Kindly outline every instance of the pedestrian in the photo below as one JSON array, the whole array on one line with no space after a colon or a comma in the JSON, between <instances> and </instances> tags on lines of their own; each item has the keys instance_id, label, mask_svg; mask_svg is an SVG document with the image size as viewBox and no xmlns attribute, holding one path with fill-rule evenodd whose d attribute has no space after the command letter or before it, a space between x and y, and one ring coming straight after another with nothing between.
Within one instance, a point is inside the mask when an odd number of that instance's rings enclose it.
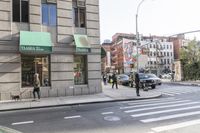
<instances>
[{"instance_id":1,"label":"pedestrian","mask_svg":"<svg viewBox=\"0 0 200 133\"><path fill-rule=\"evenodd\" d=\"M174 78L175 72L173 70L171 76L171 81L174 82Z\"/></svg>"},{"instance_id":2,"label":"pedestrian","mask_svg":"<svg viewBox=\"0 0 200 133\"><path fill-rule=\"evenodd\" d=\"M39 100L40 98L40 84L39 75L40 74L36 73L34 75L34 81L33 85L34 87L33 91L34 101L36 97L35 94L36 92Z\"/></svg>"},{"instance_id":3,"label":"pedestrian","mask_svg":"<svg viewBox=\"0 0 200 133\"><path fill-rule=\"evenodd\" d=\"M108 82L111 83L113 82L111 82L112 78L111 74L110 73L108 77Z\"/></svg>"},{"instance_id":4,"label":"pedestrian","mask_svg":"<svg viewBox=\"0 0 200 133\"><path fill-rule=\"evenodd\" d=\"M130 86L133 87L134 83L133 84L134 80L135 77L133 72L131 72L129 78L130 76Z\"/></svg>"},{"instance_id":5,"label":"pedestrian","mask_svg":"<svg viewBox=\"0 0 200 133\"><path fill-rule=\"evenodd\" d=\"M107 83L107 76L105 72L103 75L103 80L105 86Z\"/></svg>"},{"instance_id":6,"label":"pedestrian","mask_svg":"<svg viewBox=\"0 0 200 133\"><path fill-rule=\"evenodd\" d=\"M135 76L135 82L136 92L137 96L140 96L139 91L139 86L140 82L139 75L136 71Z\"/></svg>"},{"instance_id":7,"label":"pedestrian","mask_svg":"<svg viewBox=\"0 0 200 133\"><path fill-rule=\"evenodd\" d=\"M118 89L117 78L116 74L114 73L113 72L112 79L112 87L113 89L114 85L116 85L116 89Z\"/></svg>"}]
</instances>

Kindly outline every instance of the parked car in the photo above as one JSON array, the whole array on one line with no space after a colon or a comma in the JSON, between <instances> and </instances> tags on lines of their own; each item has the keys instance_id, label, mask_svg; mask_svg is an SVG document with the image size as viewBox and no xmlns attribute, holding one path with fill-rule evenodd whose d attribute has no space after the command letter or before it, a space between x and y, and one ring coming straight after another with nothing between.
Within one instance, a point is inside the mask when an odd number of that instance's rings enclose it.
<instances>
[{"instance_id":1,"label":"parked car","mask_svg":"<svg viewBox=\"0 0 200 133\"><path fill-rule=\"evenodd\" d=\"M154 74L147 74L148 78L152 80L155 80L153 81L157 84L155 85L161 85L162 83L161 79Z\"/></svg>"},{"instance_id":2,"label":"parked car","mask_svg":"<svg viewBox=\"0 0 200 133\"><path fill-rule=\"evenodd\" d=\"M161 75L162 79L171 79L171 73L167 73L169 74L165 74Z\"/></svg>"},{"instance_id":3,"label":"parked car","mask_svg":"<svg viewBox=\"0 0 200 133\"><path fill-rule=\"evenodd\" d=\"M150 86L152 89L156 88L156 84L155 80L150 78L149 75L150 74L140 73L139 72L140 84L140 88L144 89L145 91L147 88L147 91Z\"/></svg>"},{"instance_id":4,"label":"parked car","mask_svg":"<svg viewBox=\"0 0 200 133\"><path fill-rule=\"evenodd\" d=\"M129 76L125 74L119 74L121 75L117 75L118 80L118 84L124 85L128 86L129 84Z\"/></svg>"}]
</instances>

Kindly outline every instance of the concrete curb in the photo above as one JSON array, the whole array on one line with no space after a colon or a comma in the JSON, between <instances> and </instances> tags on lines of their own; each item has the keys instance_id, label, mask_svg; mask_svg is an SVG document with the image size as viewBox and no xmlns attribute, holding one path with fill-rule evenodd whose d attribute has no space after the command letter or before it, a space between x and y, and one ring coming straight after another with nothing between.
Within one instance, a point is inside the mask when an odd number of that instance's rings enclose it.
<instances>
[{"instance_id":1,"label":"concrete curb","mask_svg":"<svg viewBox=\"0 0 200 133\"><path fill-rule=\"evenodd\" d=\"M77 103L64 104L54 105L41 106L31 107L18 108L8 109L1 109L0 112L12 111L23 110L30 109L28 110L33 109L45 108L58 107L67 106L82 105L90 104L103 103L115 102L126 101L139 100L150 99L162 97L162 94L157 95L148 97L142 97L134 98L130 98L126 99L128 98L116 99L101 101L93 101L89 102Z\"/></svg>"}]
</instances>

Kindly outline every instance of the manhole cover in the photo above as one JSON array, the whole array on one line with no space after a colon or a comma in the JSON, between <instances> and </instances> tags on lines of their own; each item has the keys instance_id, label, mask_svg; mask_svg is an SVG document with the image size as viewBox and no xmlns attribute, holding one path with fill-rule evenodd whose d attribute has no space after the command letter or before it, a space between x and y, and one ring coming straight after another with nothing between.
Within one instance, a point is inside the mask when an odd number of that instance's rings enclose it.
<instances>
[{"instance_id":1,"label":"manhole cover","mask_svg":"<svg viewBox=\"0 0 200 133\"><path fill-rule=\"evenodd\" d=\"M108 116L104 117L104 120L111 121L119 121L121 119L119 117L115 116Z\"/></svg>"}]
</instances>

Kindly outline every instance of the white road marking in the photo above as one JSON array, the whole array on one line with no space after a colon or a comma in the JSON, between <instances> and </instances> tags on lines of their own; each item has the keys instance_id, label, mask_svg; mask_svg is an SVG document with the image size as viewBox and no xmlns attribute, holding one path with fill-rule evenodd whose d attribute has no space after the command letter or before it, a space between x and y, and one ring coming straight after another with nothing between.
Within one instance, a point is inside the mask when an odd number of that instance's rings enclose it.
<instances>
[{"instance_id":1,"label":"white road marking","mask_svg":"<svg viewBox=\"0 0 200 133\"><path fill-rule=\"evenodd\" d=\"M147 119L141 120L142 122L147 123L158 121L167 120L175 118L177 118L189 116L200 114L200 111L194 111L196 112L191 112L179 114L171 115L160 117Z\"/></svg>"},{"instance_id":2,"label":"white road marking","mask_svg":"<svg viewBox=\"0 0 200 133\"><path fill-rule=\"evenodd\" d=\"M162 103L164 102L160 103L156 103L150 104L140 105L130 106L124 107L120 107L120 109L127 109L141 107L145 107L159 105L164 105L172 103L177 103L188 102L191 100L184 100L180 101L174 101L166 102Z\"/></svg>"},{"instance_id":3,"label":"white road marking","mask_svg":"<svg viewBox=\"0 0 200 133\"><path fill-rule=\"evenodd\" d=\"M132 110L123 111L126 113L130 113L135 112L148 110L157 109L166 108L171 107L175 107L187 105L197 104L200 102L188 102L190 103L185 103L172 105L168 105L155 107L144 108Z\"/></svg>"},{"instance_id":4,"label":"white road marking","mask_svg":"<svg viewBox=\"0 0 200 133\"><path fill-rule=\"evenodd\" d=\"M200 124L200 119L196 120L194 120L180 123L176 124L169 125L165 126L157 127L150 129L156 132L160 132L176 129L186 127L194 125Z\"/></svg>"},{"instance_id":5,"label":"white road marking","mask_svg":"<svg viewBox=\"0 0 200 133\"><path fill-rule=\"evenodd\" d=\"M186 90L182 91L178 90L175 90L171 91L162 91L161 93L165 94L166 95L174 96L175 95L186 94L189 93L187 94L192 93L199 92L199 90Z\"/></svg>"},{"instance_id":6,"label":"white road marking","mask_svg":"<svg viewBox=\"0 0 200 133\"><path fill-rule=\"evenodd\" d=\"M101 115L113 114L115 112L104 112L100 114L103 114Z\"/></svg>"},{"instance_id":7,"label":"white road marking","mask_svg":"<svg viewBox=\"0 0 200 133\"><path fill-rule=\"evenodd\" d=\"M171 100L175 101L182 100L180 99L176 99L173 97L174 98L167 99L163 99L152 101L141 102L135 103L128 103L128 105L135 105L142 104L155 103L161 103L162 102L173 101Z\"/></svg>"},{"instance_id":8,"label":"white road marking","mask_svg":"<svg viewBox=\"0 0 200 133\"><path fill-rule=\"evenodd\" d=\"M78 118L82 117L79 115L75 115L77 116L69 116L63 118L65 119L69 119Z\"/></svg>"},{"instance_id":9,"label":"white road marking","mask_svg":"<svg viewBox=\"0 0 200 133\"><path fill-rule=\"evenodd\" d=\"M129 102L131 101L126 101L120 103L127 103L131 105L132 104L142 103L146 102L144 103L148 102L157 101L172 100L176 98L173 97L172 98L168 98L158 99L151 99L141 100L133 101Z\"/></svg>"},{"instance_id":10,"label":"white road marking","mask_svg":"<svg viewBox=\"0 0 200 133\"><path fill-rule=\"evenodd\" d=\"M10 124L12 125L16 125L29 124L34 123L34 121L26 121L22 122L17 122Z\"/></svg>"},{"instance_id":11,"label":"white road marking","mask_svg":"<svg viewBox=\"0 0 200 133\"><path fill-rule=\"evenodd\" d=\"M144 113L136 114L130 116L134 117L139 117L151 115L165 113L179 111L187 110L200 108L200 106L193 106L191 107L186 107L182 108L174 109L165 110L152 112Z\"/></svg>"}]
</instances>

